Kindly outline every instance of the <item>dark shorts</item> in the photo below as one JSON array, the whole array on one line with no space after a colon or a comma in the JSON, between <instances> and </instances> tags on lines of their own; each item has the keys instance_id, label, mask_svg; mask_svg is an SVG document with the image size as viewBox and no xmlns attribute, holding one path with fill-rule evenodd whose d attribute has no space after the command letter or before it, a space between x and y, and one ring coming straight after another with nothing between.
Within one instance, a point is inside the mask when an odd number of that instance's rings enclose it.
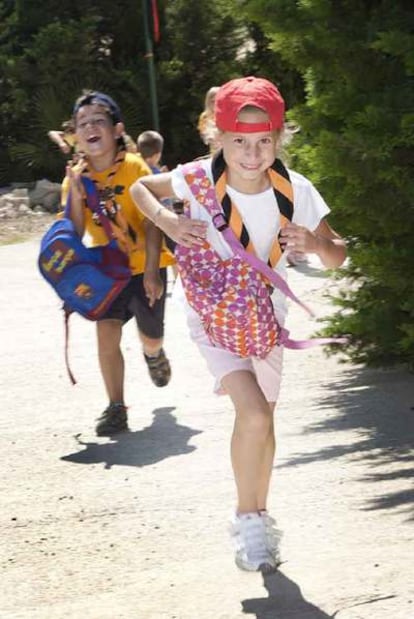
<instances>
[{"instance_id":1,"label":"dark shorts","mask_svg":"<svg viewBox=\"0 0 414 619\"><path fill-rule=\"evenodd\" d=\"M139 330L139 331L149 338L158 339L163 337L164 333L164 317L167 283L167 268L160 268L160 276L164 285L164 289L162 297L154 303L153 307L149 307L143 284L143 274L134 275L129 283L126 287L115 300L101 320L110 319L120 320L124 324L134 316Z\"/></svg>"},{"instance_id":2,"label":"dark shorts","mask_svg":"<svg viewBox=\"0 0 414 619\"><path fill-rule=\"evenodd\" d=\"M166 235L165 236L165 241L166 245L171 252L172 253L174 254L176 246L176 242Z\"/></svg>"}]
</instances>

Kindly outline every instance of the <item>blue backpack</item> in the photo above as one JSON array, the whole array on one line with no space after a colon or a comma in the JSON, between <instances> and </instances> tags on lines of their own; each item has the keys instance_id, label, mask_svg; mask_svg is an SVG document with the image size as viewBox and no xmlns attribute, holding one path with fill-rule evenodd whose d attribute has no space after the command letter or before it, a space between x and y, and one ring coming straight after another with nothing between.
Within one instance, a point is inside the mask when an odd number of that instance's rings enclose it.
<instances>
[{"instance_id":1,"label":"blue backpack","mask_svg":"<svg viewBox=\"0 0 414 619\"><path fill-rule=\"evenodd\" d=\"M120 250L113 235L111 224L103 211L95 185L88 177L81 177L86 193L87 205L97 216L108 238L109 244L91 248L84 245L71 220L68 216L70 208L70 194L68 198L63 218L54 222L41 240L38 266L41 274L52 287L63 302L63 308L65 315L65 358L69 377L74 385L76 382L70 369L68 359L68 318L73 311L90 320L97 321L104 315L116 298L129 282L131 277L127 254Z\"/></svg>"},{"instance_id":2,"label":"blue backpack","mask_svg":"<svg viewBox=\"0 0 414 619\"><path fill-rule=\"evenodd\" d=\"M91 248L84 245L68 215L70 204L69 196L63 219L54 222L41 241L38 263L40 272L62 300L67 313L76 312L90 320L98 320L108 309L115 299L128 283L131 276L127 255L119 249L113 237L111 225L102 210L94 183L89 178L81 177L86 191L88 207L97 214L109 240L108 245Z\"/></svg>"}]
</instances>

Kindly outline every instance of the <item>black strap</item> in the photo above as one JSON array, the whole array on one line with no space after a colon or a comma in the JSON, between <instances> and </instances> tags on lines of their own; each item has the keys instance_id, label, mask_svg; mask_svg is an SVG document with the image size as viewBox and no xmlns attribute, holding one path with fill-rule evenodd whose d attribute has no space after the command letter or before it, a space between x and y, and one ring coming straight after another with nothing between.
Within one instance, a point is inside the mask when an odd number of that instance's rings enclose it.
<instances>
[{"instance_id":1,"label":"black strap","mask_svg":"<svg viewBox=\"0 0 414 619\"><path fill-rule=\"evenodd\" d=\"M280 213L290 221L292 220L294 207L292 202L281 192L273 185L273 189ZM212 173L214 184L217 184L219 179L225 171L226 165L222 150L218 150L214 155L212 159ZM272 165L272 169L286 179L290 183L289 173L283 163L280 159L275 159ZM221 204L226 221L229 223L231 211L231 199L226 193ZM243 224L240 240L244 248L248 246L250 238L246 228Z\"/></svg>"}]
</instances>

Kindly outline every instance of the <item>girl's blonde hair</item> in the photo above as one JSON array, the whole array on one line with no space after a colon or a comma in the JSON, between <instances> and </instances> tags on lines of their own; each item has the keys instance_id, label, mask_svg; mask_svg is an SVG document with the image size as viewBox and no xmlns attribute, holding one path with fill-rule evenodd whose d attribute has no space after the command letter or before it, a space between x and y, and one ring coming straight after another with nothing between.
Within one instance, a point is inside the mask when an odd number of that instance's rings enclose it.
<instances>
[{"instance_id":1,"label":"girl's blonde hair","mask_svg":"<svg viewBox=\"0 0 414 619\"><path fill-rule=\"evenodd\" d=\"M215 97L220 87L216 86L212 86L207 92L205 96L204 110L208 111L212 111L214 107L214 103Z\"/></svg>"}]
</instances>

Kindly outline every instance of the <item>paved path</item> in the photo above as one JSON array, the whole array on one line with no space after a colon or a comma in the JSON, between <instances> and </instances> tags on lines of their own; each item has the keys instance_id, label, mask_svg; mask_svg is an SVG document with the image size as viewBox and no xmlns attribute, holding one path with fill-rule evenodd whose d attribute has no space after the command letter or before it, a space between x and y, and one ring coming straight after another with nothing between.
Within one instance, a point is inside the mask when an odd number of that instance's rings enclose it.
<instances>
[{"instance_id":1,"label":"paved path","mask_svg":"<svg viewBox=\"0 0 414 619\"><path fill-rule=\"evenodd\" d=\"M181 311L171 302L168 308L166 348L173 364L174 378L166 389L156 389L147 375L131 323L124 336L131 432L112 440L94 436L94 419L106 404L98 373L93 325L75 316L71 321L71 362L79 384L70 386L63 361L63 323L57 299L35 270L36 242L0 247L0 316L2 416L0 437L1 539L0 619L299 619L411 619L414 615L412 576L412 415L414 403L413 376L401 371L374 371L339 363L339 357L326 358L322 350L286 353L285 375L278 414L278 452L270 504L284 531L284 562L277 574L266 577L239 572L234 565L226 523L235 500L228 452L232 418L229 401L211 394L212 381L187 335ZM324 293L332 283L319 269L290 269L290 281L296 292L322 314L330 309ZM292 309L290 323L294 335L305 335L313 326L300 310Z\"/></svg>"}]
</instances>

